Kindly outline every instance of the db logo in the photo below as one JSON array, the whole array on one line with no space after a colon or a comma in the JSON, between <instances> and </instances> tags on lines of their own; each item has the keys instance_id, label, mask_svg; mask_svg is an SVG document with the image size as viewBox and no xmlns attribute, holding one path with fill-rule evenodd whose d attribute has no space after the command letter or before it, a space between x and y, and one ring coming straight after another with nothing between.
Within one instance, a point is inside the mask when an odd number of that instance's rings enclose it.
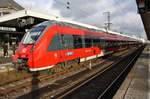
<instances>
[{"instance_id":1,"label":"db logo","mask_svg":"<svg viewBox=\"0 0 150 99\"><path fill-rule=\"evenodd\" d=\"M68 52L66 53L68 57L69 56L70 56L74 54L74 52Z\"/></svg>"}]
</instances>

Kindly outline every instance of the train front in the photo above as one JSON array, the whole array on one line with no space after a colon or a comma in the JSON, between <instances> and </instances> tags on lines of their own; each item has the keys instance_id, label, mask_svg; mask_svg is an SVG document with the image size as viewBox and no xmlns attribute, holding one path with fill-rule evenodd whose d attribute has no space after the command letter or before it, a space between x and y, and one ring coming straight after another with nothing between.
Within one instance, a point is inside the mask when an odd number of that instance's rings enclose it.
<instances>
[{"instance_id":1,"label":"train front","mask_svg":"<svg viewBox=\"0 0 150 99\"><path fill-rule=\"evenodd\" d=\"M32 59L32 54L34 50L34 47L41 35L44 31L46 27L45 25L39 25L34 27L25 34L21 42L20 42L15 54L15 55L12 56L12 58L14 65L17 70L27 70L29 71L28 65L28 61L31 57Z\"/></svg>"}]
</instances>

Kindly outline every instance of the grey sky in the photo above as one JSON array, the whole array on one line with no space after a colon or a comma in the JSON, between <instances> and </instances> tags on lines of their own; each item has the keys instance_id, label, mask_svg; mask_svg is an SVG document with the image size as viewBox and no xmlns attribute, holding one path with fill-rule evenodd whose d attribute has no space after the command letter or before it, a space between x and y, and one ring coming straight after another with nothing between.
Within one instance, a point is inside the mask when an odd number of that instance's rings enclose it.
<instances>
[{"instance_id":1,"label":"grey sky","mask_svg":"<svg viewBox=\"0 0 150 99\"><path fill-rule=\"evenodd\" d=\"M67 18L73 20L97 26L103 28L106 21L106 15L103 14L103 12L111 11L111 22L113 23L111 27L112 30L122 32L129 35L140 35L141 37L145 37L145 33L142 22L140 16L137 12L137 8L136 5L135 0L31 0L14 0L23 6L28 9L32 9L37 10L44 13L47 13L61 17ZM68 9L66 8L67 4L67 2L71 3L69 5L70 9Z\"/></svg>"}]
</instances>

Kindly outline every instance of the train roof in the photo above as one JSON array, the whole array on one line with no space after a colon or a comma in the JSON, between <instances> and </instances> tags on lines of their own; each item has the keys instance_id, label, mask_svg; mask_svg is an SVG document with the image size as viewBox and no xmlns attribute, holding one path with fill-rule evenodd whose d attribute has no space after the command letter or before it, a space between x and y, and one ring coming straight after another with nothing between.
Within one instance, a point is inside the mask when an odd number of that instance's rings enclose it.
<instances>
[{"instance_id":1,"label":"train roof","mask_svg":"<svg viewBox=\"0 0 150 99\"><path fill-rule=\"evenodd\" d=\"M121 34L118 32L111 31L107 30L94 26L86 24L73 21L71 21L64 19L56 19L58 20L54 20L56 21L63 25L67 25L83 29L91 30L91 31L98 32L100 34L96 36L101 36L102 39L111 40L126 41L135 41L139 40L133 37L128 36L123 34ZM91 32L91 36L92 35L94 34ZM102 32L104 33L101 33Z\"/></svg>"},{"instance_id":2,"label":"train roof","mask_svg":"<svg viewBox=\"0 0 150 99\"><path fill-rule=\"evenodd\" d=\"M121 33L108 30L107 30L103 28L101 28L87 24L82 23L70 20L68 20L64 18L52 18L54 19L49 19L55 21L56 21L63 25L67 25L79 28L86 29L96 32L101 32L105 33L102 38L105 39L109 40L113 40L128 41L139 41L139 39L135 37L127 36L129 35L121 34ZM101 36L103 35L101 34L100 34Z\"/></svg>"},{"instance_id":3,"label":"train roof","mask_svg":"<svg viewBox=\"0 0 150 99\"><path fill-rule=\"evenodd\" d=\"M101 32L106 33L104 37L102 38L107 39L113 40L117 38L117 40L121 40L134 41L139 40L137 39L136 38L121 34L119 32L107 31L105 29L90 25L74 21L69 20L62 18L58 18L55 16L50 15L48 14L40 13L36 11L30 10L21 10L23 11L19 11L11 14L6 15L2 17L0 17L0 25L9 26L16 27L19 17L20 18L30 17L28 16L35 18L47 20L52 20L56 21L65 25L74 26L74 27L88 29L95 32Z\"/></svg>"}]
</instances>

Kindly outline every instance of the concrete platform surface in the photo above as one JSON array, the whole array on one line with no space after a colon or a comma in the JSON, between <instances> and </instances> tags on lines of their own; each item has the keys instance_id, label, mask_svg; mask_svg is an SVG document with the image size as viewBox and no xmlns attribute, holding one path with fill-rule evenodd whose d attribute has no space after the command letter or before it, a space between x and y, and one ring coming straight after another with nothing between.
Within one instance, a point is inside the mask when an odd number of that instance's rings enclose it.
<instances>
[{"instance_id":1,"label":"concrete platform surface","mask_svg":"<svg viewBox=\"0 0 150 99\"><path fill-rule=\"evenodd\" d=\"M126 78L121 86L118 90L116 94L113 98L114 99L150 99L150 46L147 46L144 50L140 56L132 69Z\"/></svg>"}]
</instances>

